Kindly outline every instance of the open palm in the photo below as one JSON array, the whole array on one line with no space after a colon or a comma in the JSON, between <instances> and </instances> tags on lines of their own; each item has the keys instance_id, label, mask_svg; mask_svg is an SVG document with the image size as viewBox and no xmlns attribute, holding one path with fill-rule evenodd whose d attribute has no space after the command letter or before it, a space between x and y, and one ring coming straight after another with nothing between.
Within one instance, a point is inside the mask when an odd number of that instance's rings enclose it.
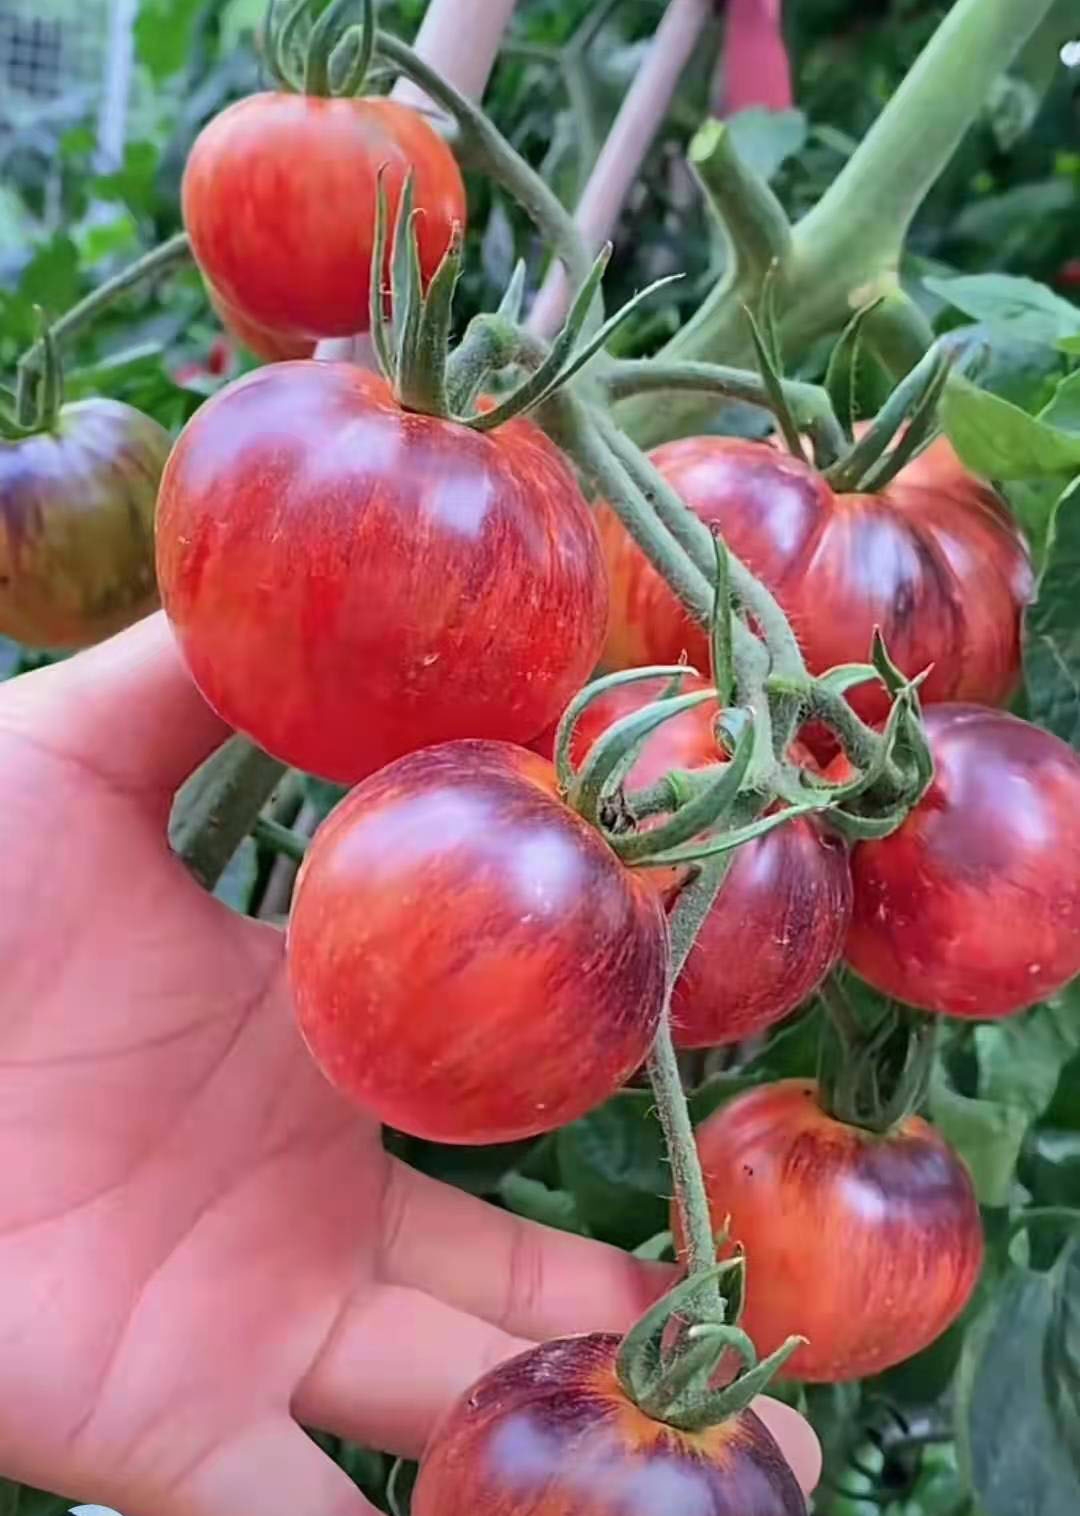
<instances>
[{"instance_id":1,"label":"open palm","mask_svg":"<svg viewBox=\"0 0 1080 1516\"><path fill-rule=\"evenodd\" d=\"M226 733L186 680L159 616L70 663L19 679L0 692L0 759L5 803L0 820L0 1131L0 1472L119 1509L132 1516L360 1516L371 1508L299 1427L300 1421L392 1451L417 1454L436 1414L478 1373L528 1340L563 1332L622 1328L665 1281L617 1250L532 1225L414 1173L385 1155L377 1127L340 1102L313 1068L295 1034L284 981L281 933L235 915L201 891L169 852L164 832L174 789ZM767 1412L808 1481L816 1469L812 1439L782 1406Z\"/></svg>"}]
</instances>

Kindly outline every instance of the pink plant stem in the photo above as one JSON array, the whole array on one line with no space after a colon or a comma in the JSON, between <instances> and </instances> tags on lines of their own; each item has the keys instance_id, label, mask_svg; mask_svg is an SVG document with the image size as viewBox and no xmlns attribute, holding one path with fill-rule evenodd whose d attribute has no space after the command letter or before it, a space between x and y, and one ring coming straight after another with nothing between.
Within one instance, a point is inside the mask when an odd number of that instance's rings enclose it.
<instances>
[{"instance_id":1,"label":"pink plant stem","mask_svg":"<svg viewBox=\"0 0 1080 1516\"><path fill-rule=\"evenodd\" d=\"M754 107L782 110L792 108L793 98L790 63L783 35L782 0L728 0L724 50L720 62L714 97L714 108L718 115L732 115L742 110Z\"/></svg>"},{"instance_id":2,"label":"pink plant stem","mask_svg":"<svg viewBox=\"0 0 1080 1516\"><path fill-rule=\"evenodd\" d=\"M664 121L679 80L714 8L713 0L671 0L644 63L628 91L608 139L595 164L576 211L575 220L590 249L596 252L611 235L628 195L639 174L641 166ZM551 337L567 312L569 293L562 265L554 262L531 311L528 325L534 333Z\"/></svg>"},{"instance_id":3,"label":"pink plant stem","mask_svg":"<svg viewBox=\"0 0 1080 1516\"><path fill-rule=\"evenodd\" d=\"M483 95L517 0L431 0L413 46L422 59L438 68L443 77L462 93L478 100ZM317 345L315 356L321 359L346 360L367 368L377 367L369 337L365 336L326 339ZM415 84L401 77L392 89L393 98L435 117L435 124L441 127L446 119Z\"/></svg>"}]
</instances>

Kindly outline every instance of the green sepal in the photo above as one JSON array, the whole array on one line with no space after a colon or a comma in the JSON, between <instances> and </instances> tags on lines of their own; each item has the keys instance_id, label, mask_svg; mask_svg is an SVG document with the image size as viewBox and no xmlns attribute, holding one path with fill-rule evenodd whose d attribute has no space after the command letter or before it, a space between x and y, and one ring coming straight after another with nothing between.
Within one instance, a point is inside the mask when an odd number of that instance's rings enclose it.
<instances>
[{"instance_id":1,"label":"green sepal","mask_svg":"<svg viewBox=\"0 0 1080 1516\"><path fill-rule=\"evenodd\" d=\"M310 9L311 0L295 0L282 11L279 18L279 0L271 0L267 13L265 33L265 55L267 64L276 83L289 92L301 92L303 85L303 53L297 41L297 34Z\"/></svg>"},{"instance_id":2,"label":"green sepal","mask_svg":"<svg viewBox=\"0 0 1080 1516\"><path fill-rule=\"evenodd\" d=\"M817 678L816 682L826 686L837 694L843 694L852 688L879 678L878 669L872 664L851 663L836 666Z\"/></svg>"},{"instance_id":3,"label":"green sepal","mask_svg":"<svg viewBox=\"0 0 1080 1516\"><path fill-rule=\"evenodd\" d=\"M520 322L523 311L527 272L525 259L518 259L509 282L495 314L503 319L516 325Z\"/></svg>"},{"instance_id":4,"label":"green sepal","mask_svg":"<svg viewBox=\"0 0 1080 1516\"><path fill-rule=\"evenodd\" d=\"M952 372L952 358L945 353L938 373L928 386L913 414L906 429L893 448L885 453L874 468L870 469L859 483L859 489L871 493L885 488L901 471L933 442L940 432L939 405Z\"/></svg>"},{"instance_id":5,"label":"green sepal","mask_svg":"<svg viewBox=\"0 0 1080 1516\"><path fill-rule=\"evenodd\" d=\"M769 395L772 409L782 435L789 450L793 456L804 462L806 458L800 434L784 392L781 376L752 312L748 307L744 308L760 373Z\"/></svg>"},{"instance_id":6,"label":"green sepal","mask_svg":"<svg viewBox=\"0 0 1080 1516\"><path fill-rule=\"evenodd\" d=\"M822 812L830 808L831 798L824 790L820 795L808 801L792 805L781 811L697 844L663 851L638 860L638 867L669 867L698 862L733 850L801 816Z\"/></svg>"},{"instance_id":7,"label":"green sepal","mask_svg":"<svg viewBox=\"0 0 1080 1516\"><path fill-rule=\"evenodd\" d=\"M710 630L710 646L712 679L718 694L718 704L723 708L728 706L732 700L735 684L732 617L733 613L728 549L722 538L714 532L713 539L716 559L714 604Z\"/></svg>"},{"instance_id":8,"label":"green sepal","mask_svg":"<svg viewBox=\"0 0 1080 1516\"><path fill-rule=\"evenodd\" d=\"M336 98L351 98L361 93L369 76L374 55L376 30L374 0L361 0L362 14L360 23L347 28L333 45L328 62L328 74L330 93Z\"/></svg>"},{"instance_id":9,"label":"green sepal","mask_svg":"<svg viewBox=\"0 0 1080 1516\"><path fill-rule=\"evenodd\" d=\"M883 296L860 308L848 324L831 353L824 384L835 413L843 426L849 442L853 440L857 406L857 387L858 365L862 343L863 327L867 317L881 305ZM829 466L837 460L817 459L820 468Z\"/></svg>"},{"instance_id":10,"label":"green sepal","mask_svg":"<svg viewBox=\"0 0 1080 1516\"><path fill-rule=\"evenodd\" d=\"M371 338L377 360L384 377L393 384L396 377L390 331L386 317L384 279L389 231L389 203L385 185L385 166L378 170L376 192L376 208L369 292L369 319Z\"/></svg>"},{"instance_id":11,"label":"green sepal","mask_svg":"<svg viewBox=\"0 0 1080 1516\"><path fill-rule=\"evenodd\" d=\"M738 798L753 758L756 735L752 713L746 712L747 719L743 722L736 740L733 754L712 783L675 812L671 820L650 831L641 831L609 839L612 847L626 863L635 863L652 853L666 851L706 832L727 816Z\"/></svg>"},{"instance_id":12,"label":"green sepal","mask_svg":"<svg viewBox=\"0 0 1080 1516\"><path fill-rule=\"evenodd\" d=\"M400 356L397 378L397 395L404 407L437 416L450 416L446 378L449 341L452 322L454 293L461 274L463 233L460 224L455 222L448 247L419 305L420 314L414 343L405 346Z\"/></svg>"},{"instance_id":13,"label":"green sepal","mask_svg":"<svg viewBox=\"0 0 1080 1516\"><path fill-rule=\"evenodd\" d=\"M561 794L568 795L575 783L577 774L571 759L572 745L578 722L586 710L598 699L613 689L654 678L663 677L676 681L688 676L697 677L697 670L686 664L656 665L619 671L590 682L568 704L558 724L554 748L554 764Z\"/></svg>"},{"instance_id":14,"label":"green sepal","mask_svg":"<svg viewBox=\"0 0 1080 1516\"><path fill-rule=\"evenodd\" d=\"M837 493L857 491L865 477L879 465L905 422L913 413L918 413L928 395L937 394L932 401L935 406L940 395L943 367L947 376L951 360L940 342L934 344L920 362L894 390L866 432L841 459L824 471L824 477Z\"/></svg>"},{"instance_id":15,"label":"green sepal","mask_svg":"<svg viewBox=\"0 0 1080 1516\"><path fill-rule=\"evenodd\" d=\"M592 745L573 781L567 797L568 803L586 819L595 823L608 787L618 782L621 770L628 770L636 758L640 746L649 735L663 724L684 712L716 699L716 692L711 689L657 701L614 722Z\"/></svg>"},{"instance_id":16,"label":"green sepal","mask_svg":"<svg viewBox=\"0 0 1080 1516\"><path fill-rule=\"evenodd\" d=\"M391 288L392 292L391 335L395 382L399 381L403 366L410 364L419 333L423 295L419 253L414 224L414 180L411 170L404 181L396 220L391 259Z\"/></svg>"}]
</instances>

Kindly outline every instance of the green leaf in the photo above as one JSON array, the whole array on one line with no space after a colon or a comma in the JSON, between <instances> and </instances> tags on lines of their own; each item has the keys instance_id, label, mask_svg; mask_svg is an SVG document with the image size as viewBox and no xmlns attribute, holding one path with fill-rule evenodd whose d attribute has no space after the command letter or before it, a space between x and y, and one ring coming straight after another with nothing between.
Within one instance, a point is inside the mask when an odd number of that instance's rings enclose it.
<instances>
[{"instance_id":1,"label":"green leaf","mask_svg":"<svg viewBox=\"0 0 1080 1516\"><path fill-rule=\"evenodd\" d=\"M1080 433L1080 369L1059 382L1050 403L1039 413L1039 419L1048 425L1067 432Z\"/></svg>"},{"instance_id":2,"label":"green leaf","mask_svg":"<svg viewBox=\"0 0 1080 1516\"><path fill-rule=\"evenodd\" d=\"M0 1478L0 1516L18 1516L20 1501L21 1486L7 1480Z\"/></svg>"},{"instance_id":3,"label":"green leaf","mask_svg":"<svg viewBox=\"0 0 1080 1516\"><path fill-rule=\"evenodd\" d=\"M1054 427L998 397L979 389L955 373L947 386L941 404L942 425L961 458L972 469L990 479L1018 479L1057 474L1071 474L1080 468L1080 437Z\"/></svg>"},{"instance_id":4,"label":"green leaf","mask_svg":"<svg viewBox=\"0 0 1080 1516\"><path fill-rule=\"evenodd\" d=\"M1033 1206L1073 1206L1080 1195L1080 1131L1051 1128L1038 1128L1031 1134L1025 1148L1020 1173L1022 1181L1030 1193Z\"/></svg>"},{"instance_id":5,"label":"green leaf","mask_svg":"<svg viewBox=\"0 0 1080 1516\"><path fill-rule=\"evenodd\" d=\"M563 1184L575 1197L578 1214L594 1236L627 1248L634 1248L668 1225L671 1175L651 1092L626 1090L557 1134L556 1147Z\"/></svg>"},{"instance_id":6,"label":"green leaf","mask_svg":"<svg viewBox=\"0 0 1080 1516\"><path fill-rule=\"evenodd\" d=\"M1080 577L1080 479L1062 496L1053 513L1036 601L1027 613L1024 632L1024 664L1030 718L1080 750L1080 596L1077 592Z\"/></svg>"},{"instance_id":7,"label":"green leaf","mask_svg":"<svg viewBox=\"0 0 1080 1516\"><path fill-rule=\"evenodd\" d=\"M960 1457L983 1516L1075 1516L1080 1504L1080 1344L1077 1340L1076 1303L1080 1295L1080 1244L1071 1245L1047 1274L1014 1266L967 1338L957 1386L957 1428Z\"/></svg>"},{"instance_id":8,"label":"green leaf","mask_svg":"<svg viewBox=\"0 0 1080 1516\"><path fill-rule=\"evenodd\" d=\"M386 1128L382 1136L385 1148L410 1166L434 1178L470 1193L483 1196L496 1195L507 1174L516 1169L529 1156L536 1140L528 1139L520 1142L479 1146L445 1145L409 1136Z\"/></svg>"},{"instance_id":9,"label":"green leaf","mask_svg":"<svg viewBox=\"0 0 1080 1516\"><path fill-rule=\"evenodd\" d=\"M954 1090L939 1070L931 1087L929 1103L930 1118L968 1165L980 1204L989 1207L1005 1207L1011 1199L1017 1162L1029 1122L1024 1110L1003 1102L969 1097Z\"/></svg>"},{"instance_id":10,"label":"green leaf","mask_svg":"<svg viewBox=\"0 0 1080 1516\"><path fill-rule=\"evenodd\" d=\"M1076 335L1063 338L1056 344L1059 350L1069 355L1073 355L1080 356L1080 335Z\"/></svg>"},{"instance_id":11,"label":"green leaf","mask_svg":"<svg viewBox=\"0 0 1080 1516\"><path fill-rule=\"evenodd\" d=\"M202 0L141 0L134 25L135 50L138 59L156 81L161 81L180 71L186 64L191 46L194 22Z\"/></svg>"},{"instance_id":12,"label":"green leaf","mask_svg":"<svg viewBox=\"0 0 1080 1516\"><path fill-rule=\"evenodd\" d=\"M516 1214L560 1230L581 1234L584 1230L574 1196L565 1190L552 1190L545 1183L512 1171L504 1177L498 1188L499 1197L507 1208Z\"/></svg>"},{"instance_id":13,"label":"green leaf","mask_svg":"<svg viewBox=\"0 0 1080 1516\"><path fill-rule=\"evenodd\" d=\"M1008 328L1011 334L1050 345L1062 339L1080 334L1080 310L1045 286L1031 279L1001 274L985 274L947 278L926 277L923 281L927 288L973 319Z\"/></svg>"},{"instance_id":14,"label":"green leaf","mask_svg":"<svg viewBox=\"0 0 1080 1516\"><path fill-rule=\"evenodd\" d=\"M974 1035L979 1072L979 1093L983 1098L1004 1103L1023 1111L1030 1123L1043 1115L1053 1098L1063 1068L1080 1048L1080 984L1073 984L1052 1001L1006 1020L977 1026Z\"/></svg>"},{"instance_id":15,"label":"green leaf","mask_svg":"<svg viewBox=\"0 0 1080 1516\"><path fill-rule=\"evenodd\" d=\"M801 153L808 138L808 124L804 112L794 109L780 111L759 107L750 107L728 118L726 125L739 158L755 173L767 181L772 179L785 162Z\"/></svg>"}]
</instances>

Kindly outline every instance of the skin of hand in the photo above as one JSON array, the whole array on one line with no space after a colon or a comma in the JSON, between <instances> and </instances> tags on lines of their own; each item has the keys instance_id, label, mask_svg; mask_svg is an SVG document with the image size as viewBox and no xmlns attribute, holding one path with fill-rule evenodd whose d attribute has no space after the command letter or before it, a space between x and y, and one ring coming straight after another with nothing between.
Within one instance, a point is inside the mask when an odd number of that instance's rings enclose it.
<instances>
[{"instance_id":1,"label":"skin of hand","mask_svg":"<svg viewBox=\"0 0 1080 1516\"><path fill-rule=\"evenodd\" d=\"M0 687L0 965L0 1406L0 1472L132 1516L363 1516L373 1508L302 1430L302 1423L393 1452L418 1456L435 1417L478 1374L537 1339L580 1331L623 1329L666 1285L669 1273L607 1246L529 1223L406 1168L383 1152L378 1126L341 1102L314 1068L295 1029L283 973L283 934L233 912L200 890L166 845L170 800L185 777L228 734L190 684L159 615L98 648ZM809 1426L783 1404L758 1403L807 1489L819 1475L819 1451Z\"/></svg>"}]
</instances>

